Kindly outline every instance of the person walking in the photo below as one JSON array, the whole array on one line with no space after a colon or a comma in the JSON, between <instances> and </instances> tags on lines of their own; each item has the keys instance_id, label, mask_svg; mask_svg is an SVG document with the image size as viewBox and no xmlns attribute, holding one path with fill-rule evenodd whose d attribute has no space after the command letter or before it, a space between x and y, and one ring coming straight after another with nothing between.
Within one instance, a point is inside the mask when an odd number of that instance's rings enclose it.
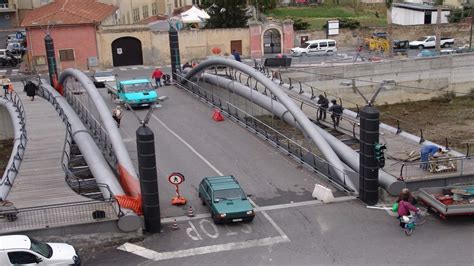
<instances>
[{"instance_id":1,"label":"person walking","mask_svg":"<svg viewBox=\"0 0 474 266\"><path fill-rule=\"evenodd\" d=\"M122 112L121 107L119 104L112 112L112 116L115 121L116 121L118 129L119 127L120 129L121 118L122 120L123 114L123 110Z\"/></svg>"},{"instance_id":2,"label":"person walking","mask_svg":"<svg viewBox=\"0 0 474 266\"><path fill-rule=\"evenodd\" d=\"M234 49L232 51L232 55L233 55L236 61L241 62L241 58L239 53Z\"/></svg>"},{"instance_id":3,"label":"person walking","mask_svg":"<svg viewBox=\"0 0 474 266\"><path fill-rule=\"evenodd\" d=\"M34 101L34 98L36 94L36 90L37 88L35 84L33 82L29 81L28 81L25 86L26 93L28 97L31 97L31 101Z\"/></svg>"},{"instance_id":4,"label":"person walking","mask_svg":"<svg viewBox=\"0 0 474 266\"><path fill-rule=\"evenodd\" d=\"M163 75L163 72L158 68L157 68L153 71L152 75L152 79L154 79L156 84L156 87L162 87L161 79Z\"/></svg>"},{"instance_id":5,"label":"person walking","mask_svg":"<svg viewBox=\"0 0 474 266\"><path fill-rule=\"evenodd\" d=\"M356 52L356 54L353 59L353 62L356 62L359 57L362 60L360 61L365 61L365 60L362 55L363 47L361 44L357 49Z\"/></svg>"},{"instance_id":6,"label":"person walking","mask_svg":"<svg viewBox=\"0 0 474 266\"><path fill-rule=\"evenodd\" d=\"M335 99L331 100L332 104L332 105L328 110L330 113L331 111L331 116L333 123L334 128L335 128L339 125L340 119L342 115L343 111L343 107L341 105L337 104L337 102Z\"/></svg>"},{"instance_id":7,"label":"person walking","mask_svg":"<svg viewBox=\"0 0 474 266\"><path fill-rule=\"evenodd\" d=\"M326 116L327 110L329 106L329 100L325 97L323 95L319 95L318 98L317 104L319 105L318 110L318 116L317 120L326 120Z\"/></svg>"},{"instance_id":8,"label":"person walking","mask_svg":"<svg viewBox=\"0 0 474 266\"><path fill-rule=\"evenodd\" d=\"M11 81L7 78L5 77L7 76L2 76L0 81L1 83L2 88L3 87L4 91L4 95L6 98L7 94L13 89L10 89Z\"/></svg>"}]
</instances>

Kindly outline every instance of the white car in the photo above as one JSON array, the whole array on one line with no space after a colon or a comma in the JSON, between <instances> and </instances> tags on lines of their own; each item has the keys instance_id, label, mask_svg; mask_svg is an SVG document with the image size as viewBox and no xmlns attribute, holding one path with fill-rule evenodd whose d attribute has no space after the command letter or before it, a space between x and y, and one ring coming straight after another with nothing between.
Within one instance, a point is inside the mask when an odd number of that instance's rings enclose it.
<instances>
[{"instance_id":1,"label":"white car","mask_svg":"<svg viewBox=\"0 0 474 266\"><path fill-rule=\"evenodd\" d=\"M116 81L116 77L113 72L107 71L95 71L95 72L92 77L94 84L97 87L105 87L105 83L111 82L115 82Z\"/></svg>"},{"instance_id":2,"label":"white car","mask_svg":"<svg viewBox=\"0 0 474 266\"><path fill-rule=\"evenodd\" d=\"M333 54L338 51L337 50L337 44L335 40L329 39L323 39L319 40L314 40L308 41L303 44L299 47L297 47L290 49L291 55L294 56L301 56L322 55L326 55Z\"/></svg>"},{"instance_id":3,"label":"white car","mask_svg":"<svg viewBox=\"0 0 474 266\"><path fill-rule=\"evenodd\" d=\"M81 263L80 258L73 246L65 243L45 243L24 235L10 235L6 236L0 236L0 265L4 266L15 265L80 265Z\"/></svg>"}]
</instances>

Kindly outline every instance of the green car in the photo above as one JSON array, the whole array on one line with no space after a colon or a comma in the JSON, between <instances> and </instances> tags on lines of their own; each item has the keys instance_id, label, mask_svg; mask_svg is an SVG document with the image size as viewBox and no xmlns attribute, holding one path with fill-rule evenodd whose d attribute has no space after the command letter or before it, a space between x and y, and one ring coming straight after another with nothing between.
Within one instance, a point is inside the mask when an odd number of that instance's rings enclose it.
<instances>
[{"instance_id":1,"label":"green car","mask_svg":"<svg viewBox=\"0 0 474 266\"><path fill-rule=\"evenodd\" d=\"M199 189L199 197L202 201L202 205L206 205L210 208L212 217L216 224L227 222L251 222L255 216L255 212L246 195L237 181L234 176L219 176L215 177L206 177L200 182Z\"/></svg>"}]
</instances>

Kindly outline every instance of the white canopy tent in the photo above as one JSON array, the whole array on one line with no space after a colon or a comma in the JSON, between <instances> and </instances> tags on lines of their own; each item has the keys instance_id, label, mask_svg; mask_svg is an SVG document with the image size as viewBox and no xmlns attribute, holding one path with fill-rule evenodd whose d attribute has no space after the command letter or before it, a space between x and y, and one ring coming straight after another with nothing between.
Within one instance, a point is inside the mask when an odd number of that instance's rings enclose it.
<instances>
[{"instance_id":1,"label":"white canopy tent","mask_svg":"<svg viewBox=\"0 0 474 266\"><path fill-rule=\"evenodd\" d=\"M205 22L205 20L210 18L210 16L204 11L194 6L188 10L180 14L182 22L185 24L188 23L200 23Z\"/></svg>"}]
</instances>

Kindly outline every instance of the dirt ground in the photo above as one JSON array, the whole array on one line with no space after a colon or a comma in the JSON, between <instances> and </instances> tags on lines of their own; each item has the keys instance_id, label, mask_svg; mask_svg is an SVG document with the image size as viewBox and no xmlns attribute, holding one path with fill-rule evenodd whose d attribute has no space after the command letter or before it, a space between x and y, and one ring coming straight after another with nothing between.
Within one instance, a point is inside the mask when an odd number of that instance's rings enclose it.
<instances>
[{"instance_id":1,"label":"dirt ground","mask_svg":"<svg viewBox=\"0 0 474 266\"><path fill-rule=\"evenodd\" d=\"M467 144L471 144L471 151L474 146L474 92L471 95L462 97L453 97L448 95L444 97L425 101L421 101L389 105L377 106L381 114L380 118L382 122L397 127L397 118L400 122L400 128L405 131L413 134L419 136L422 128L424 138L442 145L446 145L446 138L448 141L448 146L462 152L466 152L467 148Z\"/></svg>"},{"instance_id":2,"label":"dirt ground","mask_svg":"<svg viewBox=\"0 0 474 266\"><path fill-rule=\"evenodd\" d=\"M7 163L10 158L13 146L13 140L0 140L0 178L3 174Z\"/></svg>"}]
</instances>

